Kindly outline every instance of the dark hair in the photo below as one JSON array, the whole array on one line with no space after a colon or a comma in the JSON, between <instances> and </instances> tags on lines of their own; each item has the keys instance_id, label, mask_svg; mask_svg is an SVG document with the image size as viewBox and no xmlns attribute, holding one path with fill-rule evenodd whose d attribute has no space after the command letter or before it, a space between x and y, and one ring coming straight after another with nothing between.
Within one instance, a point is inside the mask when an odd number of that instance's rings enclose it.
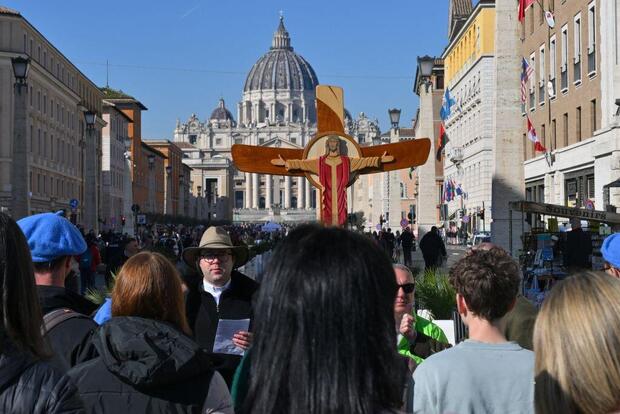
<instances>
[{"instance_id":1,"label":"dark hair","mask_svg":"<svg viewBox=\"0 0 620 414\"><path fill-rule=\"evenodd\" d=\"M492 321L502 317L508 312L510 306L517 296L520 280L519 266L505 250L495 247L487 250L475 249L468 255L459 260L450 270L449 277L450 282L458 294L462 295L468 307L472 313L484 319Z\"/></svg>"},{"instance_id":2,"label":"dark hair","mask_svg":"<svg viewBox=\"0 0 620 414\"><path fill-rule=\"evenodd\" d=\"M396 285L393 269L386 254L365 237L342 229L304 225L293 230L274 252L259 293L255 315L255 342L252 349L250 389L244 405L245 412L262 414L283 413L373 413L386 409L397 409L401 403L402 379L398 374L402 367L397 353L393 311Z\"/></svg>"},{"instance_id":3,"label":"dark hair","mask_svg":"<svg viewBox=\"0 0 620 414\"><path fill-rule=\"evenodd\" d=\"M38 273L41 272L46 272L55 271L66 263L67 258L70 258L70 256L60 256L50 261L44 262L39 262L33 263L34 271Z\"/></svg>"},{"instance_id":4,"label":"dark hair","mask_svg":"<svg viewBox=\"0 0 620 414\"><path fill-rule=\"evenodd\" d=\"M2 320L0 327L0 349L5 346L5 339L9 339L18 349L28 352L38 358L48 357L41 334L42 316L35 285L31 254L25 237L14 220L4 213L0 213L0 316Z\"/></svg>"}]
</instances>

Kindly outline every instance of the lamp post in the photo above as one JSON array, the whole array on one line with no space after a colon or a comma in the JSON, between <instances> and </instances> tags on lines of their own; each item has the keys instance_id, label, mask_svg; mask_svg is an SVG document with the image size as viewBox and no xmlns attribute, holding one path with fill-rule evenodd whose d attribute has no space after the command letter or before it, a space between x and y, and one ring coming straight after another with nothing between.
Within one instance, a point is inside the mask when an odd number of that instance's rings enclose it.
<instances>
[{"instance_id":1,"label":"lamp post","mask_svg":"<svg viewBox=\"0 0 620 414\"><path fill-rule=\"evenodd\" d=\"M30 59L19 56L12 59L12 65L15 78L13 142L12 141L13 150L11 166L11 182L12 214L15 221L30 214L29 181L29 171L27 137L27 125L26 112L28 85L27 84L27 77L30 65Z\"/></svg>"},{"instance_id":2,"label":"lamp post","mask_svg":"<svg viewBox=\"0 0 620 414\"><path fill-rule=\"evenodd\" d=\"M425 85L425 92L427 93L429 92L429 88L432 84L431 77L435 59L430 56L426 55L418 58L418 64L420 73L421 83Z\"/></svg>"},{"instance_id":3,"label":"lamp post","mask_svg":"<svg viewBox=\"0 0 620 414\"><path fill-rule=\"evenodd\" d=\"M85 198L84 202L85 214L85 225L88 230L94 230L97 235L98 231L98 203L97 180L97 172L98 174L95 135L96 112L88 110L84 112L84 119L86 126L86 134L85 155L84 159L85 165L85 187L84 192Z\"/></svg>"},{"instance_id":4,"label":"lamp post","mask_svg":"<svg viewBox=\"0 0 620 414\"><path fill-rule=\"evenodd\" d=\"M388 113L389 115L392 128L393 129L397 130L399 127L399 122L401 113L401 109L392 108L394 109L388 109Z\"/></svg>"},{"instance_id":5,"label":"lamp post","mask_svg":"<svg viewBox=\"0 0 620 414\"><path fill-rule=\"evenodd\" d=\"M171 211L172 186L172 182L171 177L173 167L169 165L165 167L166 176L165 177L166 182L165 185L165 192L164 215L173 213Z\"/></svg>"},{"instance_id":6,"label":"lamp post","mask_svg":"<svg viewBox=\"0 0 620 414\"><path fill-rule=\"evenodd\" d=\"M178 205L177 214L183 216L185 216L184 212L185 210L185 202L184 181L184 174L180 173L182 174L179 174L179 180Z\"/></svg>"},{"instance_id":7,"label":"lamp post","mask_svg":"<svg viewBox=\"0 0 620 414\"><path fill-rule=\"evenodd\" d=\"M383 207L383 211L387 212L385 221L388 223L388 227L392 227L389 221L389 216L393 219L399 215L399 211L392 211L393 209L398 207L399 203L397 202L392 203L392 197L396 197L399 193L392 187L399 182L397 176L398 172L394 171L386 172L386 202ZM399 126L401 111L401 109L393 108L388 110L391 126L390 133L390 142L397 142L399 139Z\"/></svg>"}]
</instances>

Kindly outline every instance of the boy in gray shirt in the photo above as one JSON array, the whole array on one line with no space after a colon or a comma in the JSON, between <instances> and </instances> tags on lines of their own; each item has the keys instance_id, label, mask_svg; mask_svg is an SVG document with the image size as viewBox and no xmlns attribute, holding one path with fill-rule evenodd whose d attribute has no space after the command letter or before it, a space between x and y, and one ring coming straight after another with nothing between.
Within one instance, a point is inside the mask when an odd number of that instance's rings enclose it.
<instances>
[{"instance_id":1,"label":"boy in gray shirt","mask_svg":"<svg viewBox=\"0 0 620 414\"><path fill-rule=\"evenodd\" d=\"M517 263L502 249L494 247L488 250L475 250L455 264L450 271L450 282L456 291L457 310L469 330L469 339L452 348L433 355L417 368L414 374L414 413L439 413L443 414L468 413L533 413L534 375L534 353L524 349L514 342L508 342L502 333L500 325L502 317L514 306L520 282L520 275Z\"/></svg>"}]
</instances>

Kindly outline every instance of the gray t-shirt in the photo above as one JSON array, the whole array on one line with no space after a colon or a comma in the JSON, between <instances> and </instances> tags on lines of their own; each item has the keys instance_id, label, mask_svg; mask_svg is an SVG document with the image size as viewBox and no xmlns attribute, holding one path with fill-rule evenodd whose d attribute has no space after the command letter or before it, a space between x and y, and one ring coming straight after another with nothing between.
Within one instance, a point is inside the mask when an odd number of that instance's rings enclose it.
<instances>
[{"instance_id":1,"label":"gray t-shirt","mask_svg":"<svg viewBox=\"0 0 620 414\"><path fill-rule=\"evenodd\" d=\"M498 344L489 344L471 340L467 340L454 347L431 356L418 366L413 376L415 382L413 404L415 413L459 414L464 413L497 413L508 414L533 413L534 381L534 353L524 349L514 342L509 342Z\"/></svg>"}]
</instances>

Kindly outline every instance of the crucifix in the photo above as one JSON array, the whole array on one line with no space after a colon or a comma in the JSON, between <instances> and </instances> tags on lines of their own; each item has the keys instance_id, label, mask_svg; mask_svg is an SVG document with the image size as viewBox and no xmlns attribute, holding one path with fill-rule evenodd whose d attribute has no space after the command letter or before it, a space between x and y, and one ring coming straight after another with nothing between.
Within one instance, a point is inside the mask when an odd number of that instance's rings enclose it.
<instances>
[{"instance_id":1,"label":"crucifix","mask_svg":"<svg viewBox=\"0 0 620 414\"><path fill-rule=\"evenodd\" d=\"M347 187L353 184L359 174L377 173L419 166L426 162L430 149L430 142L428 138L417 139L375 146L361 147L354 138L344 133L344 117L343 90L339 86L318 85L316 91L317 119L317 134L303 149L275 148L235 144L231 150L235 166L241 171L276 175L305 176L311 184L320 191L320 220L326 225L344 226L347 218Z\"/></svg>"}]
</instances>

